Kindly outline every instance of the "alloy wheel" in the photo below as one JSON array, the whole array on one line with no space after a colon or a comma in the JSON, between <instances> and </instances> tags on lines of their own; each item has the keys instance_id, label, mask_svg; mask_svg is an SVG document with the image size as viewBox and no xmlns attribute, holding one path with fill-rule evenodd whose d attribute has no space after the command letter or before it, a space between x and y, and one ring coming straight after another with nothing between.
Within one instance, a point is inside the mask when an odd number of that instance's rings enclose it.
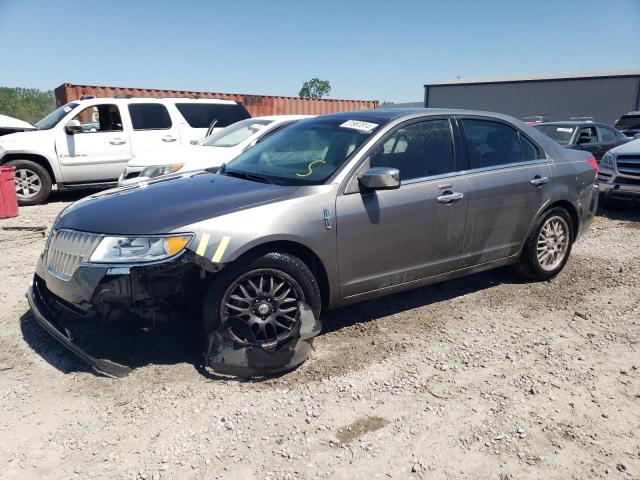
<instances>
[{"instance_id":1,"label":"alloy wheel","mask_svg":"<svg viewBox=\"0 0 640 480\"><path fill-rule=\"evenodd\" d=\"M569 243L569 227L567 221L560 216L553 216L546 220L541 229L537 241L537 259L541 268L546 271L552 271L561 265L567 254Z\"/></svg>"},{"instance_id":2,"label":"alloy wheel","mask_svg":"<svg viewBox=\"0 0 640 480\"><path fill-rule=\"evenodd\" d=\"M234 281L224 294L221 306L221 320L228 325L228 330L232 337L241 342L258 345L264 348L271 348L292 335L299 320L299 309L298 302L304 300L301 287L292 277L280 271L272 269L260 269L246 273Z\"/></svg>"},{"instance_id":3,"label":"alloy wheel","mask_svg":"<svg viewBox=\"0 0 640 480\"><path fill-rule=\"evenodd\" d=\"M17 197L24 199L29 199L35 197L40 191L42 187L42 181L39 175L35 172L27 168L20 168L15 171L15 176L14 180Z\"/></svg>"}]
</instances>

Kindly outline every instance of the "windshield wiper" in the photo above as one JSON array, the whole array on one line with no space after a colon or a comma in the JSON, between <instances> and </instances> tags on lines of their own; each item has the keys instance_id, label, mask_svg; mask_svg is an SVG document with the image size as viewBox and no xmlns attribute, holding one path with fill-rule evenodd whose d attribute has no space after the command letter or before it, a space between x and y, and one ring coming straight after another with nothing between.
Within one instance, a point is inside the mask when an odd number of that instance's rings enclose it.
<instances>
[{"instance_id":1,"label":"windshield wiper","mask_svg":"<svg viewBox=\"0 0 640 480\"><path fill-rule=\"evenodd\" d=\"M221 169L220 172L221 174L238 178L246 179L247 180L270 184L274 184L274 182L266 177L245 172L237 171L228 171Z\"/></svg>"}]
</instances>

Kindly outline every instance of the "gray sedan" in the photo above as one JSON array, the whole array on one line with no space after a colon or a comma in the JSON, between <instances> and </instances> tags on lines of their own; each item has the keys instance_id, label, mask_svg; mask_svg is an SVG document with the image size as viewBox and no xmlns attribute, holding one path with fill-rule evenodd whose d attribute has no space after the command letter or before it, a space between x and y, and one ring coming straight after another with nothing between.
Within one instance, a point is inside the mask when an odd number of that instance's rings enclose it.
<instances>
[{"instance_id":1,"label":"gray sedan","mask_svg":"<svg viewBox=\"0 0 640 480\"><path fill-rule=\"evenodd\" d=\"M506 265L537 281L554 278L567 262L573 243L589 226L597 206L596 163L591 154L566 149L517 119L498 114L457 110L380 110L341 113L307 120L276 133L215 172L202 171L170 176L142 185L108 191L77 202L59 216L38 263L28 297L37 320L49 333L103 374L122 376L130 370L124 366L92 357L67 335L90 317L108 318L120 311L149 325L169 317L176 310L191 308L201 319L205 336L205 364L222 373L262 375L294 367L306 359L312 339L321 329L320 312L326 309Z\"/></svg>"}]
</instances>

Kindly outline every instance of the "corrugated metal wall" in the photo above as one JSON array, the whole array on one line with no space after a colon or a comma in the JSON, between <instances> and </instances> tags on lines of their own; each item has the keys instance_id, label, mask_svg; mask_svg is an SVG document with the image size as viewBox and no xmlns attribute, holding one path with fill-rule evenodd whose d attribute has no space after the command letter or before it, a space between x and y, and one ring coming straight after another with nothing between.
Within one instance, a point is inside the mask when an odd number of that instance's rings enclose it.
<instances>
[{"instance_id":1,"label":"corrugated metal wall","mask_svg":"<svg viewBox=\"0 0 640 480\"><path fill-rule=\"evenodd\" d=\"M200 92L176 90L165 90L85 85L77 85L65 83L55 89L56 104L62 105L70 101L78 99L84 95L92 95L96 97L112 97L120 95L130 95L136 97L188 97L213 98L231 100L242 103L252 116L258 116L282 114L309 114L315 115L354 110L373 109L378 107L378 101L348 100L320 99L321 100L293 97L251 95L208 92Z\"/></svg>"},{"instance_id":2,"label":"corrugated metal wall","mask_svg":"<svg viewBox=\"0 0 640 480\"><path fill-rule=\"evenodd\" d=\"M611 124L624 113L637 109L640 96L640 77L620 77L616 78L591 78L491 83L437 85L425 86L425 105L429 107L460 108L493 111L507 114L520 118L533 115L547 115L550 120L568 120L572 117L584 116L593 117L595 121Z\"/></svg>"}]
</instances>

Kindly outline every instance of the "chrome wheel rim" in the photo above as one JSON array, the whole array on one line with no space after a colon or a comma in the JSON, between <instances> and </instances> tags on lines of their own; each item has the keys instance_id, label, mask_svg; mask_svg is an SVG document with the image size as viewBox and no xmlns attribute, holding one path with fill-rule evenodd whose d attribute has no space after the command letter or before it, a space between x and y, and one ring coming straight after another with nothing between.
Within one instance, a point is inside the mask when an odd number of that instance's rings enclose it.
<instances>
[{"instance_id":1,"label":"chrome wheel rim","mask_svg":"<svg viewBox=\"0 0 640 480\"><path fill-rule=\"evenodd\" d=\"M552 271L561 265L567 254L569 243L569 229L568 224L565 219L559 216L553 216L548 219L542 227L538 236L537 245L537 259L541 268L546 271Z\"/></svg>"},{"instance_id":2,"label":"chrome wheel rim","mask_svg":"<svg viewBox=\"0 0 640 480\"><path fill-rule=\"evenodd\" d=\"M223 297L220 314L222 322L227 325L228 331L235 340L244 343L256 345L266 348L274 347L279 343L292 335L299 320L299 301L304 301L302 290L299 285L292 277L281 271L270 269L260 269L246 273L234 281L227 290Z\"/></svg>"},{"instance_id":3,"label":"chrome wheel rim","mask_svg":"<svg viewBox=\"0 0 640 480\"><path fill-rule=\"evenodd\" d=\"M37 173L27 168L20 168L15 171L14 181L17 197L24 199L34 198L40 191L42 187L42 183L41 179Z\"/></svg>"}]
</instances>

